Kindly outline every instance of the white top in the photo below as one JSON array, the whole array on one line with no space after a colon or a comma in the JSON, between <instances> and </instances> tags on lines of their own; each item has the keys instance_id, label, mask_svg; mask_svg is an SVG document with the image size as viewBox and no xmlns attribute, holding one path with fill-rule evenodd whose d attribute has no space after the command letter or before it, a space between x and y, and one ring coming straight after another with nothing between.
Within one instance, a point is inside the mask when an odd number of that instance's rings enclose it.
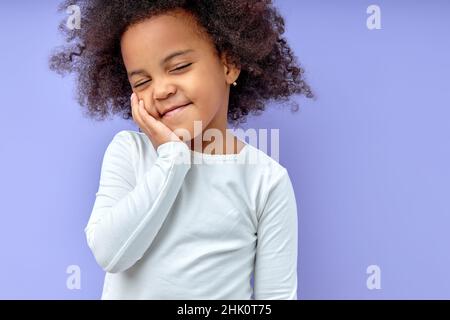
<instances>
[{"instance_id":1,"label":"white top","mask_svg":"<svg viewBox=\"0 0 450 320\"><path fill-rule=\"evenodd\" d=\"M97 262L106 272L101 299L163 299L167 300L196 299L297 299L297 248L298 233L296 200L291 182L286 169L266 154L244 141L245 147L237 154L206 154L191 150L185 142L173 141L162 144L156 150L145 133L123 130L116 134L106 149L103 159L98 190L92 212L85 229L88 244ZM254 289L250 286L253 271Z\"/></svg>"}]
</instances>

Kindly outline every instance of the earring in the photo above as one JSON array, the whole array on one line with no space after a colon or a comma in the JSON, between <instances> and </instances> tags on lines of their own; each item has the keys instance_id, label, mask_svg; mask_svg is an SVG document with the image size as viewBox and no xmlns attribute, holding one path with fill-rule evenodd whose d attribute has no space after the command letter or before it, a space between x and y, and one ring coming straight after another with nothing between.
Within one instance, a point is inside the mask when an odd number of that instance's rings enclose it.
<instances>
[{"instance_id":1,"label":"earring","mask_svg":"<svg viewBox=\"0 0 450 320\"><path fill-rule=\"evenodd\" d=\"M237 84L236 80L234 83L233 81L233 86L236 86Z\"/></svg>"}]
</instances>

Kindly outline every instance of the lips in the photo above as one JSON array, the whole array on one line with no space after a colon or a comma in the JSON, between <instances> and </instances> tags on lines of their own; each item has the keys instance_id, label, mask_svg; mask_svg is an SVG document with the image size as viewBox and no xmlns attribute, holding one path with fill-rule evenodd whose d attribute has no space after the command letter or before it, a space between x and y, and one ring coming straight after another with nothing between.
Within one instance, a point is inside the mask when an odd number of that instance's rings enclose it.
<instances>
[{"instance_id":1,"label":"lips","mask_svg":"<svg viewBox=\"0 0 450 320\"><path fill-rule=\"evenodd\" d=\"M178 109L182 108L190 104L190 102L186 103L181 105L169 107L167 110L166 109L162 115L162 117L169 116L173 114L174 114L179 111Z\"/></svg>"}]
</instances>

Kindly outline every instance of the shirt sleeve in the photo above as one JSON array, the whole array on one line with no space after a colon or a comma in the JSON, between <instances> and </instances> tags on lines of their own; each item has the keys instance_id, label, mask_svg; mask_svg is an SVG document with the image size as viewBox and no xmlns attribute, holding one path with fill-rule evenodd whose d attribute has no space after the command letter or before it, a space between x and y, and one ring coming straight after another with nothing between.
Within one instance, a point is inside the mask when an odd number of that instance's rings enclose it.
<instances>
[{"instance_id":1,"label":"shirt sleeve","mask_svg":"<svg viewBox=\"0 0 450 320\"><path fill-rule=\"evenodd\" d=\"M270 299L277 300L297 300L297 276L298 222L296 200L292 184L288 175L287 170L283 168L282 173L275 179L269 190L266 203L259 219L257 231L257 244L255 260L254 281L254 300Z\"/></svg>"},{"instance_id":2,"label":"shirt sleeve","mask_svg":"<svg viewBox=\"0 0 450 320\"><path fill-rule=\"evenodd\" d=\"M157 149L157 158L137 185L133 162L133 148L132 139L129 132L123 130L116 134L106 150L103 159L98 190L90 218L84 230L86 235L88 245L99 265L106 271L112 273L121 272L131 267L141 258L152 243L168 214L182 185L184 178L191 166L189 147L183 141L170 141L160 145Z\"/></svg>"}]
</instances>

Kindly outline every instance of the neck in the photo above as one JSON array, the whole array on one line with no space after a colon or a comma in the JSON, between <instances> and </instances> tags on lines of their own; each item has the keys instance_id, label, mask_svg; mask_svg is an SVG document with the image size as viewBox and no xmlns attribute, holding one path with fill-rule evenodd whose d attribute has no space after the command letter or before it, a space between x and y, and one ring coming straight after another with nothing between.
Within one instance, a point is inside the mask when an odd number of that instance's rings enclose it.
<instances>
[{"instance_id":1,"label":"neck","mask_svg":"<svg viewBox=\"0 0 450 320\"><path fill-rule=\"evenodd\" d=\"M238 154L245 145L235 136L225 128L217 129L219 132L216 134L220 136L213 135L211 139L213 141L207 141L203 139L204 132L195 137L191 142L191 150L202 153L213 154Z\"/></svg>"}]
</instances>

